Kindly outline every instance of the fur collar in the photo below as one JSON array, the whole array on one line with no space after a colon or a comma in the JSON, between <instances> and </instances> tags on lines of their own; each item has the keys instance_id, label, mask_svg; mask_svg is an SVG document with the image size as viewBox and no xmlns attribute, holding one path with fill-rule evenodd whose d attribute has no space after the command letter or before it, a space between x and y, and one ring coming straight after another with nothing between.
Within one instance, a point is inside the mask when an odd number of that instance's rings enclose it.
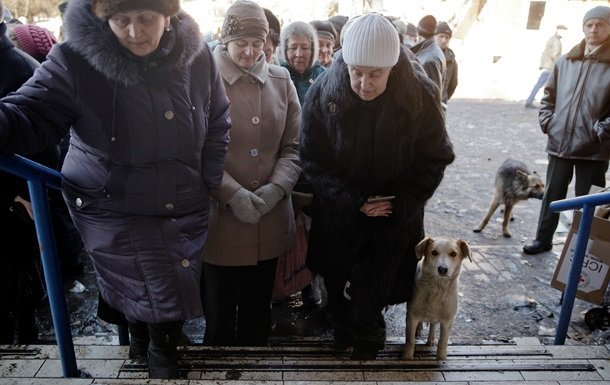
<instances>
[{"instance_id":1,"label":"fur collar","mask_svg":"<svg viewBox=\"0 0 610 385\"><path fill-rule=\"evenodd\" d=\"M389 92L398 107L404 111L408 111L411 117L415 117L423 108L424 93L429 94L428 98L434 98L438 103L438 89L428 78L422 70L418 70L411 62L405 52L401 51L398 63L392 68L386 92ZM320 105L336 110L340 116L342 111L349 112L352 106L345 103L358 102L358 97L350 97L345 93L352 93L347 66L341 55L333 62L330 68L324 72L313 85L321 88Z\"/></svg>"},{"instance_id":2,"label":"fur collar","mask_svg":"<svg viewBox=\"0 0 610 385\"><path fill-rule=\"evenodd\" d=\"M105 76L109 80L118 82L126 86L132 86L142 81L142 71L143 65L169 71L185 67L191 64L197 55L202 51L204 42L198 26L191 16L182 11L170 19L173 31L166 32L157 51L151 58L143 60L133 55L119 43L107 22L96 17L91 8L91 0L71 0L66 11L64 27L67 39L64 43L83 56L90 65Z\"/></svg>"},{"instance_id":3,"label":"fur collar","mask_svg":"<svg viewBox=\"0 0 610 385\"><path fill-rule=\"evenodd\" d=\"M566 59L571 60L584 60L585 45L585 41L583 40L579 44L573 47L566 55ZM593 55L596 59L603 62L610 63L610 37Z\"/></svg>"}]
</instances>

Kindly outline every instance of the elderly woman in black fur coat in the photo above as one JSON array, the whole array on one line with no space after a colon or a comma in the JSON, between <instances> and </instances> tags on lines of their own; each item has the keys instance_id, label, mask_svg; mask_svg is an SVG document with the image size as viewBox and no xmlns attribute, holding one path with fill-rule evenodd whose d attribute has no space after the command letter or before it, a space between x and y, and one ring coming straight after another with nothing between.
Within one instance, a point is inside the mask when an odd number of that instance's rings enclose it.
<instances>
[{"instance_id":1,"label":"elderly woman in black fur coat","mask_svg":"<svg viewBox=\"0 0 610 385\"><path fill-rule=\"evenodd\" d=\"M376 13L358 18L346 31L342 56L312 85L303 108L303 127L300 148L304 175L313 187L317 202L316 213L310 236L308 266L324 277L328 293L328 307L333 324L336 348L354 347L352 359L374 359L385 343L385 324L381 310L387 305L408 301L412 293L416 263L414 247L424 237L423 220L424 206L442 180L445 167L453 161L454 155L446 130L437 88L421 71L417 71L399 45L397 32L388 20Z\"/></svg>"}]
</instances>

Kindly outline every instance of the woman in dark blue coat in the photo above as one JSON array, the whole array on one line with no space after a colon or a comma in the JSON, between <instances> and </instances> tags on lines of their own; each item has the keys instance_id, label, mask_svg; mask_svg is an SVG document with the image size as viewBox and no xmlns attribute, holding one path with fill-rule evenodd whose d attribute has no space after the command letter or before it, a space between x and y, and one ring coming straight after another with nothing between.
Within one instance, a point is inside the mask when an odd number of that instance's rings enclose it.
<instances>
[{"instance_id":1,"label":"woman in dark blue coat","mask_svg":"<svg viewBox=\"0 0 610 385\"><path fill-rule=\"evenodd\" d=\"M70 0L65 18L66 41L52 49L46 61L17 93L5 97L0 104L0 151L31 153L58 142L70 128L70 147L62 168L64 197L95 267L100 295L110 306L124 314L132 330L149 331L150 345L140 332L131 347L134 355L148 351L149 377L168 378L177 377L177 346L183 321L203 315L199 295L202 250L207 234L209 194L217 188L222 178L230 124L228 113L229 103L211 55L194 20L179 9L179 0Z\"/></svg>"}]
</instances>

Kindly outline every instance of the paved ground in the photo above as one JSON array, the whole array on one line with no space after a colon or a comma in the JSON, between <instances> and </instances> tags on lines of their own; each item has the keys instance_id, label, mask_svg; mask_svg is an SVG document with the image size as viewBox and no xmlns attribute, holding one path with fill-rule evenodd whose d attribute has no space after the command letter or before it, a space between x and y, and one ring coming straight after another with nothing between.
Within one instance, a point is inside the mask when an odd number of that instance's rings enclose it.
<instances>
[{"instance_id":1,"label":"paved ground","mask_svg":"<svg viewBox=\"0 0 610 385\"><path fill-rule=\"evenodd\" d=\"M450 103L448 111L448 128L457 156L456 161L447 168L445 177L435 196L429 201L426 214L426 230L428 234L458 237L469 242L474 252L474 262L465 262L461 283L461 303L451 342L458 344L477 344L506 341L513 337L539 337L544 342L552 341L558 316L561 293L549 286L566 234L566 228L562 225L556 235L554 251L528 257L521 253L522 246L534 236L541 201L531 200L518 205L514 211L515 220L510 226L513 238L504 238L501 234L499 212L482 233L476 234L472 231L484 214L492 197L495 171L502 161L509 157L521 160L544 177L546 168L545 138L537 126L537 110L526 109L519 103L496 100L455 100ZM95 319L95 288L90 271L79 279L87 289L80 293L67 293L75 337L99 341L116 341L113 328ZM291 301L273 308L277 324L273 337L279 339L303 336L331 336L322 310L303 309L297 296ZM573 315L568 344L594 344L599 332L593 333L584 325L583 312L594 306L578 300ZM390 308L386 315L388 323L388 337L404 337L404 305ZM196 320L187 324L186 330L193 342L200 342L203 329L203 320ZM51 328L47 315L42 325ZM570 219L564 216L561 221L567 225ZM44 338L53 338L47 333Z\"/></svg>"}]
</instances>

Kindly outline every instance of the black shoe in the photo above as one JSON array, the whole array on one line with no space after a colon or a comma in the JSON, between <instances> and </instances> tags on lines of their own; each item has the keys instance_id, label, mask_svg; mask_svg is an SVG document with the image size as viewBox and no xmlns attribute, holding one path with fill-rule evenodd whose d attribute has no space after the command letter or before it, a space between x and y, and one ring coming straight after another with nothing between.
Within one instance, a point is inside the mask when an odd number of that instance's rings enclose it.
<instances>
[{"instance_id":1,"label":"black shoe","mask_svg":"<svg viewBox=\"0 0 610 385\"><path fill-rule=\"evenodd\" d=\"M378 352L384 348L384 342L363 341L359 341L354 344L354 346L351 358L353 360L374 360L377 358Z\"/></svg>"},{"instance_id":2,"label":"black shoe","mask_svg":"<svg viewBox=\"0 0 610 385\"><path fill-rule=\"evenodd\" d=\"M302 300L304 306L313 307L321 305L322 301L320 287L319 289L319 284L315 278L311 284L307 286L301 291Z\"/></svg>"},{"instance_id":3,"label":"black shoe","mask_svg":"<svg viewBox=\"0 0 610 385\"><path fill-rule=\"evenodd\" d=\"M174 379L179 378L178 365L178 358L177 347L182 337L182 322L175 321L162 324L152 325L148 325L150 340L148 348L148 370L150 379Z\"/></svg>"},{"instance_id":4,"label":"black shoe","mask_svg":"<svg viewBox=\"0 0 610 385\"><path fill-rule=\"evenodd\" d=\"M536 240L531 243L524 246L522 251L526 254L532 255L537 254L544 252L549 251L552 249L552 244L547 244L537 240Z\"/></svg>"},{"instance_id":5,"label":"black shoe","mask_svg":"<svg viewBox=\"0 0 610 385\"><path fill-rule=\"evenodd\" d=\"M343 351L352 346L353 346L353 337L348 331L343 328L335 328L334 333L334 349L337 351Z\"/></svg>"}]
</instances>

